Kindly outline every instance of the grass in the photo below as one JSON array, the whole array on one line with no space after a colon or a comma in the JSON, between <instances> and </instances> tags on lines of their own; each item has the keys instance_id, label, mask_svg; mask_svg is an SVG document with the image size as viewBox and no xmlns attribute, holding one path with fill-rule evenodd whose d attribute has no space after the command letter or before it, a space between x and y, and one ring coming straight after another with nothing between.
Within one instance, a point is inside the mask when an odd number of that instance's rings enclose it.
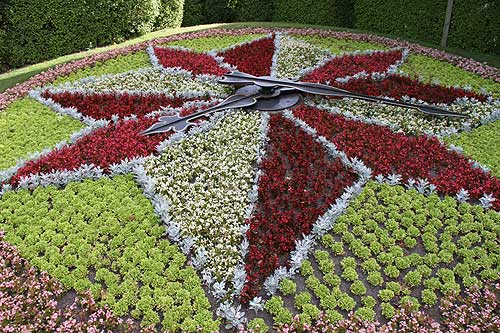
<instances>
[{"instance_id":1,"label":"grass","mask_svg":"<svg viewBox=\"0 0 500 333\"><path fill-rule=\"evenodd\" d=\"M222 28L233 29L249 27L278 28L315 28L329 30L347 31L365 33L369 33L393 38L397 38L396 36L386 35L359 30L318 25L311 25L294 23L272 22L243 22L239 23L220 23L212 24L161 30L149 33L122 43L93 49L59 57L51 60L21 68L10 71L0 75L0 92L2 92L18 83L22 82L39 73L57 65L89 56L98 53L104 52L113 49L120 48L142 42L161 37L190 32L199 31L216 28ZM500 56L452 48L444 48L445 51L483 62L495 67L500 68ZM444 49L439 46L424 42L410 39L405 40L438 49Z\"/></svg>"}]
</instances>

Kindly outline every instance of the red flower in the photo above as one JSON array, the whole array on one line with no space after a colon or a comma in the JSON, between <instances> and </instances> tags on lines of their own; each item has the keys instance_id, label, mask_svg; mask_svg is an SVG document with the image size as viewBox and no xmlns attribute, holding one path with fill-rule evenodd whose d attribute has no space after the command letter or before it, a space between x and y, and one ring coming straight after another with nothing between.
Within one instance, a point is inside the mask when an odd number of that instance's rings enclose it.
<instances>
[{"instance_id":1,"label":"red flower","mask_svg":"<svg viewBox=\"0 0 500 333\"><path fill-rule=\"evenodd\" d=\"M43 93L43 98L50 98L64 107L74 107L81 113L86 116L96 119L110 119L116 113L120 118L134 114L138 116L145 115L153 111L158 110L162 107L179 107L188 100L193 100L176 97L169 97L162 95L150 95L122 94L118 95L114 94L86 94L71 92L52 94L47 91Z\"/></svg>"},{"instance_id":2,"label":"red flower","mask_svg":"<svg viewBox=\"0 0 500 333\"><path fill-rule=\"evenodd\" d=\"M242 301L247 301L257 294L264 279L272 273L278 266L287 264L289 252L294 249L296 240L304 234L309 234L314 223L342 193L345 187L351 185L356 178L356 174L346 169L340 161L329 156L325 148L302 130L280 115L271 116L269 134L270 146L266 148L267 156L260 167L263 173L259 181L259 200L255 215L249 222L250 229L247 235L250 244L249 253L246 259L247 283L243 291Z\"/></svg>"},{"instance_id":3,"label":"red flower","mask_svg":"<svg viewBox=\"0 0 500 333\"><path fill-rule=\"evenodd\" d=\"M270 75L272 60L274 53L274 38L266 38L258 40L242 45L219 54L219 56L223 56L226 63L236 66L238 70L247 73L258 76Z\"/></svg>"},{"instance_id":4,"label":"red flower","mask_svg":"<svg viewBox=\"0 0 500 333\"><path fill-rule=\"evenodd\" d=\"M197 53L181 50L170 48L163 48L155 47L154 51L161 65L166 68L171 68L176 67L191 71L194 75L205 74L221 76L227 72L227 70L220 67L215 59L211 55Z\"/></svg>"}]
</instances>

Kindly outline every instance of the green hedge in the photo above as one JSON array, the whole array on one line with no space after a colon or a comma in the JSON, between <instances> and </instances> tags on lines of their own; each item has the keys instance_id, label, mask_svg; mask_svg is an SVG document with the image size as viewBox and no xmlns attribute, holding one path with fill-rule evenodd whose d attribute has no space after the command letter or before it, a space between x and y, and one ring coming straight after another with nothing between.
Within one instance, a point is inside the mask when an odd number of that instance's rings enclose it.
<instances>
[{"instance_id":1,"label":"green hedge","mask_svg":"<svg viewBox=\"0 0 500 333\"><path fill-rule=\"evenodd\" d=\"M379 32L386 34L427 41L436 44L440 44L446 9L447 1L425 0L416 1L408 0L355 0L355 27L358 29Z\"/></svg>"},{"instance_id":2,"label":"green hedge","mask_svg":"<svg viewBox=\"0 0 500 333\"><path fill-rule=\"evenodd\" d=\"M462 0L460 1L455 1L453 7L453 12L448 43L449 46L464 49L476 50L487 53L492 53L500 55L500 1L496 0Z\"/></svg>"},{"instance_id":3,"label":"green hedge","mask_svg":"<svg viewBox=\"0 0 500 333\"><path fill-rule=\"evenodd\" d=\"M370 31L379 32L396 36L430 42L439 46L441 40L447 5L447 1L425 0L416 1L408 0L355 0L355 28ZM475 50L487 53L500 54L500 2L495 0L460 0L453 3L452 18L448 40L448 46L464 49Z\"/></svg>"},{"instance_id":4,"label":"green hedge","mask_svg":"<svg viewBox=\"0 0 500 333\"><path fill-rule=\"evenodd\" d=\"M190 26L210 23L227 22L231 22L235 20L234 10L228 6L228 0L185 0L185 8L182 26Z\"/></svg>"},{"instance_id":5,"label":"green hedge","mask_svg":"<svg viewBox=\"0 0 500 333\"><path fill-rule=\"evenodd\" d=\"M182 19L183 6L184 0L102 0L98 1L76 0L69 1L65 0L10 0L5 6L2 20L5 31L5 52L0 52L0 63L4 66L16 67L37 62L93 47L106 45L122 41L156 29L179 26Z\"/></svg>"},{"instance_id":6,"label":"green hedge","mask_svg":"<svg viewBox=\"0 0 500 333\"><path fill-rule=\"evenodd\" d=\"M184 13L183 17L182 26L193 26L203 24L204 18L204 0L185 0L184 7Z\"/></svg>"},{"instance_id":7,"label":"green hedge","mask_svg":"<svg viewBox=\"0 0 500 333\"><path fill-rule=\"evenodd\" d=\"M272 21L274 9L274 2L267 0L238 0L235 7L236 21Z\"/></svg>"},{"instance_id":8,"label":"green hedge","mask_svg":"<svg viewBox=\"0 0 500 333\"><path fill-rule=\"evenodd\" d=\"M325 25L351 27L352 25L352 20L354 4L353 5L354 0L274 0L274 13L273 20L275 21L292 22Z\"/></svg>"}]
</instances>

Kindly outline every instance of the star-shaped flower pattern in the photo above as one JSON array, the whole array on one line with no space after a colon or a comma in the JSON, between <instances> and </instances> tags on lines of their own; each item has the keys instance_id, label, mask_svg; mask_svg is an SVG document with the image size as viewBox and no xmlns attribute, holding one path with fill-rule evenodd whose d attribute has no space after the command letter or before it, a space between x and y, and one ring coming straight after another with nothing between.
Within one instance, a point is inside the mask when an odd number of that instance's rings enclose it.
<instances>
[{"instance_id":1,"label":"star-shaped flower pattern","mask_svg":"<svg viewBox=\"0 0 500 333\"><path fill-rule=\"evenodd\" d=\"M369 178L392 184L404 184L421 192L456 196L498 211L500 207L500 182L483 167L444 145L441 136L476 126L494 110L496 102L484 95L467 90L423 83L401 74L398 69L409 53L404 48L350 53L338 56L293 37L281 34L274 34L222 50L200 53L185 48L154 45L147 48L153 67L114 75L92 77L64 85L45 87L32 92L31 96L58 112L71 115L90 126L74 136L71 143L58 145L54 150L17 168L3 183L3 192L19 187L33 188L53 183L64 185L68 181L86 177L98 178L109 174L133 172L167 226L167 232L191 257L212 294L220 301L219 314L235 324L241 319L226 301L256 304L254 297L275 291L280 280L295 273L316 239L327 231ZM184 135L170 133L148 136L140 135L161 116L179 112L186 115L216 102L231 93L216 80L229 71L235 69L259 76L268 75L317 82L368 95L434 104L470 114L469 120L448 120L423 116L416 111L345 99L306 97L305 104L280 114L261 115L256 112L229 111L215 116ZM207 159L211 153L217 154L208 165L196 159ZM214 149L211 145L223 145Z\"/></svg>"}]
</instances>

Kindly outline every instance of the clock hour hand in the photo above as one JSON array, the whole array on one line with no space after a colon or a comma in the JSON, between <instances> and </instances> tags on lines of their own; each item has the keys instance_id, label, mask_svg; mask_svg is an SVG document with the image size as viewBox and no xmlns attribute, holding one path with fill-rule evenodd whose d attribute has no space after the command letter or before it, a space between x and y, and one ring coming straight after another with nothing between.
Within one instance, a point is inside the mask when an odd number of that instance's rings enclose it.
<instances>
[{"instance_id":1,"label":"clock hour hand","mask_svg":"<svg viewBox=\"0 0 500 333\"><path fill-rule=\"evenodd\" d=\"M247 84L252 83L264 87L274 87L278 86L285 87L290 87L302 92L318 95L340 97L344 98L346 97L374 102L378 102L384 104L415 109L423 113L436 116L442 116L462 118L468 118L468 115L451 111L430 105L416 104L392 100L356 93L322 84L306 82L294 81L287 79L279 79L271 77L258 77L244 73L236 71L226 74L226 78L220 80L220 83L231 84Z\"/></svg>"},{"instance_id":2,"label":"clock hour hand","mask_svg":"<svg viewBox=\"0 0 500 333\"><path fill-rule=\"evenodd\" d=\"M228 109L248 107L255 104L260 94L256 92L255 94L245 95L232 95L220 103L207 109L195 113L187 116L181 116L177 115L171 116L163 116L159 118L159 122L155 123L150 128L140 133L144 135L148 135L166 132L172 130L176 132L182 132L190 126L195 125L194 120L215 112Z\"/></svg>"}]
</instances>

